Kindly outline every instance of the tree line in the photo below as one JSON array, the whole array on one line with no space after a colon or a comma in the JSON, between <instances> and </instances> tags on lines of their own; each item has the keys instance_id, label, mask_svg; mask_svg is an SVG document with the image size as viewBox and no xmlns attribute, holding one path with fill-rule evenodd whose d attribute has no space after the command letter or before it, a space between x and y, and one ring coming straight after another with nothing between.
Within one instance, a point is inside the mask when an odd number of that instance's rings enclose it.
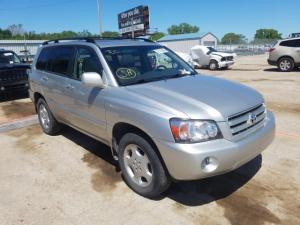
<instances>
[{"instance_id":1,"label":"tree line","mask_svg":"<svg viewBox=\"0 0 300 225\"><path fill-rule=\"evenodd\" d=\"M80 32L76 32L67 30L60 32L47 33L43 32L41 33L37 33L34 31L26 31L22 24L14 24L5 29L0 29L0 39L23 40L23 39L36 40L44 40L64 38L85 37L99 36L86 30ZM172 25L167 29L168 33L156 32L150 35L150 39L155 41L163 37L168 34L174 35L175 34L179 34L194 33L199 32L200 28L197 26L186 23L181 23L177 25ZM274 29L257 29L253 40L276 40L282 38L282 34ZM221 44L244 44L248 42L248 41L244 35L232 32L228 32L222 37L220 41ZM102 37L118 37L121 35L115 31L106 31L102 33Z\"/></svg>"}]
</instances>

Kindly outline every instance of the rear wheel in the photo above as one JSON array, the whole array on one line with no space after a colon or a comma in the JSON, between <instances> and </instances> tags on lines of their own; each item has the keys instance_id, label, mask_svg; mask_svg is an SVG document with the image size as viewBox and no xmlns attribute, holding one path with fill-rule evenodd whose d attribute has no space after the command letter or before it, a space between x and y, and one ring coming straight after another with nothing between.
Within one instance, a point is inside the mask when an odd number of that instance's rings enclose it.
<instances>
[{"instance_id":1,"label":"rear wheel","mask_svg":"<svg viewBox=\"0 0 300 225\"><path fill-rule=\"evenodd\" d=\"M47 104L44 99L40 98L37 102L37 105L36 105L39 121L41 126L43 130L46 134L53 135L59 132L61 127L59 123L56 121L51 112Z\"/></svg>"},{"instance_id":2,"label":"rear wheel","mask_svg":"<svg viewBox=\"0 0 300 225\"><path fill-rule=\"evenodd\" d=\"M120 168L121 168L124 179L130 188L139 194L145 197L152 198L157 197L169 187L170 183L170 179L165 170L160 160L155 151L149 142L143 137L133 133L128 133L123 136L120 141L119 146L119 152L118 152Z\"/></svg>"},{"instance_id":3,"label":"rear wheel","mask_svg":"<svg viewBox=\"0 0 300 225\"><path fill-rule=\"evenodd\" d=\"M214 60L211 60L209 64L209 68L210 70L214 70L218 69L219 65L218 67L218 62Z\"/></svg>"},{"instance_id":4,"label":"rear wheel","mask_svg":"<svg viewBox=\"0 0 300 225\"><path fill-rule=\"evenodd\" d=\"M278 62L278 67L280 71L285 72L289 72L293 70L294 68L294 63L293 59L292 59L288 57L285 57L281 58Z\"/></svg>"}]
</instances>

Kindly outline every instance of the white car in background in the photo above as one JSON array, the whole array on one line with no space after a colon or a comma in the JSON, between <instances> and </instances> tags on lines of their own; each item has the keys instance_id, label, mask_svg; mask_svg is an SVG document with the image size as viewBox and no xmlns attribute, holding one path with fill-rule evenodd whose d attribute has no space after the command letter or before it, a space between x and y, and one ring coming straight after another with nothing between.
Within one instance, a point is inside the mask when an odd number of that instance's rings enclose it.
<instances>
[{"instance_id":1,"label":"white car in background","mask_svg":"<svg viewBox=\"0 0 300 225\"><path fill-rule=\"evenodd\" d=\"M186 62L194 68L198 68L200 67L197 62L193 61L192 57L188 54L187 53L179 52L174 52L179 56Z\"/></svg>"},{"instance_id":2,"label":"white car in background","mask_svg":"<svg viewBox=\"0 0 300 225\"><path fill-rule=\"evenodd\" d=\"M211 70L214 70L222 68L228 68L228 67L233 65L234 63L234 59L236 56L236 54L232 53L219 52L212 47L209 47L201 45L197 45L193 47L192 47L190 51L190 54L193 60L201 66L203 67L207 67Z\"/></svg>"}]
</instances>

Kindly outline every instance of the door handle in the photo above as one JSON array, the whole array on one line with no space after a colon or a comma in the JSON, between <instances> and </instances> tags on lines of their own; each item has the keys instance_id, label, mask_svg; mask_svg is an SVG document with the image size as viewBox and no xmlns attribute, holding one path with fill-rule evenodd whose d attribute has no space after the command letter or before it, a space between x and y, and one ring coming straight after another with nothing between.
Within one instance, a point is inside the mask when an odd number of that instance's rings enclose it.
<instances>
[{"instance_id":1,"label":"door handle","mask_svg":"<svg viewBox=\"0 0 300 225\"><path fill-rule=\"evenodd\" d=\"M49 79L49 78L45 76L40 79L43 81L48 81Z\"/></svg>"},{"instance_id":2,"label":"door handle","mask_svg":"<svg viewBox=\"0 0 300 225\"><path fill-rule=\"evenodd\" d=\"M68 84L64 87L66 87L66 89L74 89L74 86L70 85L72 84Z\"/></svg>"}]
</instances>

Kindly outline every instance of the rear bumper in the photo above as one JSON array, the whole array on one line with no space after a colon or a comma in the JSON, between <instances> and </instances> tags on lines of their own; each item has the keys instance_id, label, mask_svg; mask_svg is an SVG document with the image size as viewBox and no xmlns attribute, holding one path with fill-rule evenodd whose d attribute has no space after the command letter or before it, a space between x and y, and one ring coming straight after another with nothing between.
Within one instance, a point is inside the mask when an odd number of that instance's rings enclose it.
<instances>
[{"instance_id":1,"label":"rear bumper","mask_svg":"<svg viewBox=\"0 0 300 225\"><path fill-rule=\"evenodd\" d=\"M269 59L267 60L269 65L277 66L277 61L271 60Z\"/></svg>"},{"instance_id":2,"label":"rear bumper","mask_svg":"<svg viewBox=\"0 0 300 225\"><path fill-rule=\"evenodd\" d=\"M234 142L224 139L193 144L182 144L164 141L159 139L154 139L169 172L172 177L177 180L193 180L213 176L231 171L241 166L257 156L271 143L274 137L275 129L275 120L274 115L269 111L263 126L252 134L241 140ZM205 172L201 164L206 157L212 157L217 160L218 165L217 168L210 172Z\"/></svg>"}]
</instances>

